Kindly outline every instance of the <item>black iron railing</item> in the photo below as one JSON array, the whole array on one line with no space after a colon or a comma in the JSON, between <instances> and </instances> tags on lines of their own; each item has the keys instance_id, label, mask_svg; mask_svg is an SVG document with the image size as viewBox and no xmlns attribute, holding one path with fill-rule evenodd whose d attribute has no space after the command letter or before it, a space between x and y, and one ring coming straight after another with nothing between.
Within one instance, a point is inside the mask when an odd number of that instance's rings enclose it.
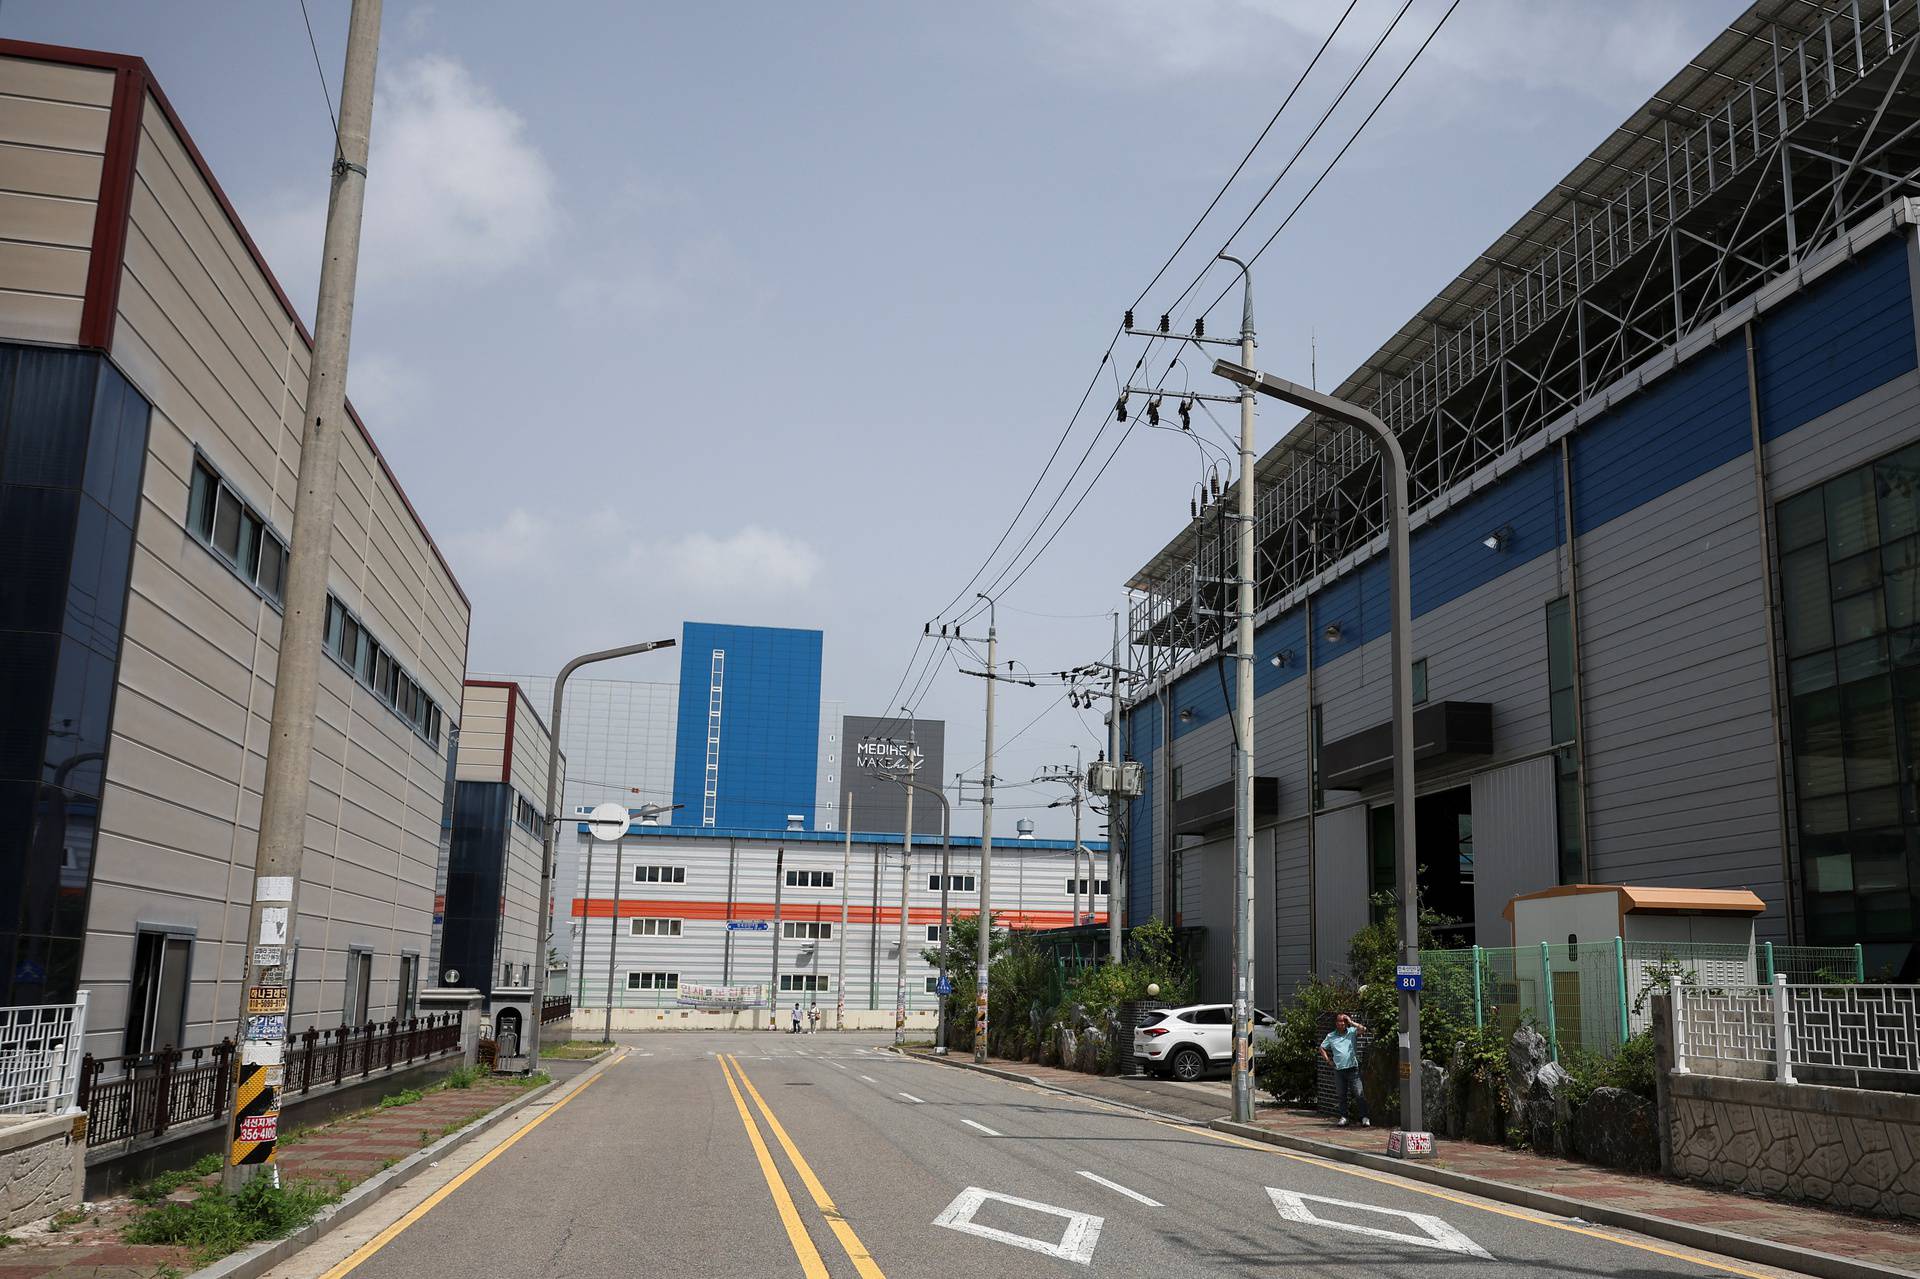
<instances>
[{"instance_id":1,"label":"black iron railing","mask_svg":"<svg viewBox=\"0 0 1920 1279\"><path fill-rule=\"evenodd\" d=\"M571 995L548 995L544 1000L541 1012L541 1023L544 1025L568 1018L571 1014Z\"/></svg>"}]
</instances>

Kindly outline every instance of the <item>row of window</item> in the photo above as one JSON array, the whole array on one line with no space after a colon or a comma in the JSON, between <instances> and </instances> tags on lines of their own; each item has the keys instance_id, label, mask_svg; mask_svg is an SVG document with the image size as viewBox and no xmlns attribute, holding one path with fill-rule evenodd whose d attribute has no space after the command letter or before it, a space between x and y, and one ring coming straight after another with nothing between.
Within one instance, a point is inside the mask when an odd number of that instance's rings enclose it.
<instances>
[{"instance_id":1,"label":"row of window","mask_svg":"<svg viewBox=\"0 0 1920 1279\"><path fill-rule=\"evenodd\" d=\"M190 486L187 526L189 531L242 579L278 607L282 602L287 555L287 543L269 528L264 517L255 510L202 459L196 456Z\"/></svg>"},{"instance_id":2,"label":"row of window","mask_svg":"<svg viewBox=\"0 0 1920 1279\"><path fill-rule=\"evenodd\" d=\"M646 990L677 990L679 985L679 975L675 972L653 971L639 972L635 971L626 973L627 989L631 991Z\"/></svg>"},{"instance_id":3,"label":"row of window","mask_svg":"<svg viewBox=\"0 0 1920 1279\"><path fill-rule=\"evenodd\" d=\"M779 989L783 992L824 992L829 990L831 979L826 975L803 974L781 974L779 981Z\"/></svg>"},{"instance_id":4,"label":"row of window","mask_svg":"<svg viewBox=\"0 0 1920 1279\"><path fill-rule=\"evenodd\" d=\"M976 892L976 877L970 874L966 875L955 874L947 876L949 892ZM937 873L928 875L928 887L930 891L939 891L941 884L941 876Z\"/></svg>"},{"instance_id":5,"label":"row of window","mask_svg":"<svg viewBox=\"0 0 1920 1279\"><path fill-rule=\"evenodd\" d=\"M830 870L790 870L785 871L785 885L789 887L833 887L835 882L835 872Z\"/></svg>"},{"instance_id":6,"label":"row of window","mask_svg":"<svg viewBox=\"0 0 1920 1279\"><path fill-rule=\"evenodd\" d=\"M686 867L676 866L641 865L633 867L633 882L637 884L644 883L685 883Z\"/></svg>"},{"instance_id":7,"label":"row of window","mask_svg":"<svg viewBox=\"0 0 1920 1279\"><path fill-rule=\"evenodd\" d=\"M642 917L629 920L631 936L647 936L678 937L682 935L683 920L676 918L664 918Z\"/></svg>"},{"instance_id":8,"label":"row of window","mask_svg":"<svg viewBox=\"0 0 1920 1279\"><path fill-rule=\"evenodd\" d=\"M1066 879L1066 893L1071 896L1076 894L1087 895L1091 884L1092 896L1106 896L1109 891L1109 881L1103 878L1090 881L1086 876L1078 879Z\"/></svg>"},{"instance_id":9,"label":"row of window","mask_svg":"<svg viewBox=\"0 0 1920 1279\"><path fill-rule=\"evenodd\" d=\"M782 938L794 938L814 940L823 940L832 938L832 923L810 921L785 921L782 925Z\"/></svg>"},{"instance_id":10,"label":"row of window","mask_svg":"<svg viewBox=\"0 0 1920 1279\"><path fill-rule=\"evenodd\" d=\"M426 741L438 748L444 722L440 708L372 636L365 627L338 599L329 595L324 640L327 651Z\"/></svg>"}]
</instances>

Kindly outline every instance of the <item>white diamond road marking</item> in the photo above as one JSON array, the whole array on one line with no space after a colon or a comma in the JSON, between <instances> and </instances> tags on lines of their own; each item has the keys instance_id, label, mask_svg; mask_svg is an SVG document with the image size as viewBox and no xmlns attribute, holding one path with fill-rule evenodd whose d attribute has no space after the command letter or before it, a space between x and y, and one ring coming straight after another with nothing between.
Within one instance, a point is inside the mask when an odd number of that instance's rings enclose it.
<instances>
[{"instance_id":1,"label":"white diamond road marking","mask_svg":"<svg viewBox=\"0 0 1920 1279\"><path fill-rule=\"evenodd\" d=\"M923 1100L910 1094L901 1091L898 1095L905 1099L909 1102L915 1104L925 1104Z\"/></svg>"},{"instance_id":2,"label":"white diamond road marking","mask_svg":"<svg viewBox=\"0 0 1920 1279\"><path fill-rule=\"evenodd\" d=\"M1139 1202L1146 1206L1155 1208L1164 1207L1162 1203L1127 1187L1086 1170L1078 1170L1077 1175Z\"/></svg>"},{"instance_id":3,"label":"white diamond road marking","mask_svg":"<svg viewBox=\"0 0 1920 1279\"><path fill-rule=\"evenodd\" d=\"M963 1124L974 1128L987 1136L998 1137L1002 1135L996 1131L976 1121L969 1119L962 1119Z\"/></svg>"},{"instance_id":4,"label":"white diamond road marking","mask_svg":"<svg viewBox=\"0 0 1920 1279\"><path fill-rule=\"evenodd\" d=\"M1019 1248L1083 1265L1090 1264L1104 1221L1102 1217L1073 1211L976 1187L968 1187L933 1221L934 1225L998 1241ZM976 1223L972 1219L979 1209L989 1200L1063 1218L1067 1223L1058 1242L1039 1239Z\"/></svg>"},{"instance_id":5,"label":"white diamond road marking","mask_svg":"<svg viewBox=\"0 0 1920 1279\"><path fill-rule=\"evenodd\" d=\"M1268 1187L1267 1191L1283 1219L1304 1224L1315 1224L1342 1231L1401 1242L1418 1244L1491 1260L1491 1255L1458 1230L1436 1216ZM1331 1220L1318 1216L1307 1206L1308 1201L1403 1219L1418 1228L1418 1234Z\"/></svg>"}]
</instances>

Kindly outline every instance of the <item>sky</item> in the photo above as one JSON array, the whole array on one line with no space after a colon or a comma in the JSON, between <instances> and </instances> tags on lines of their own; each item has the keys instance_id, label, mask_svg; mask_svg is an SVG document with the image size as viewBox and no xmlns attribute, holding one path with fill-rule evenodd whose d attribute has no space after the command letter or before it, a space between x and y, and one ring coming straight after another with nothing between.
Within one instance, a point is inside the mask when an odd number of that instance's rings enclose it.
<instances>
[{"instance_id":1,"label":"sky","mask_svg":"<svg viewBox=\"0 0 1920 1279\"><path fill-rule=\"evenodd\" d=\"M1304 141L1301 156L1231 244L1257 247L1300 200L1438 23L1439 33L1254 269L1262 365L1335 386L1744 8L1731 0L1458 0L1387 0L986 0L957 4L746 0L723 5L387 0L349 387L353 399L473 602L470 669L546 675L578 652L679 633L684 619L823 629L823 695L879 716L912 698L919 715L947 720L948 768L980 775L983 682L956 673L978 662L958 649L904 680L923 624L960 618L975 589L997 590L1000 655L1041 672L1105 659L1124 583L1184 525L1202 454L1187 438L1104 423L1115 388L1100 359L1122 314L1195 222L1346 9L1333 43L1199 232L1139 307L1149 323L1201 272ZM297 0L3 0L0 35L138 54L148 61L297 306L311 316L348 3L306 0L318 62ZM1045 835L1071 829L1033 773L1103 746L1102 711L1069 707L1062 688L1004 685L997 715L1000 832L1031 816ZM673 681L678 660L666 653L599 668L601 677ZM1404 6L1405 16L1310 143L1309 131ZM1270 412L1259 423L1263 452L1292 422ZM1208 302L1232 281L1215 266L1196 295ZM1193 389L1224 391L1188 356ZM1089 411L1068 423L1095 372Z\"/></svg>"}]
</instances>

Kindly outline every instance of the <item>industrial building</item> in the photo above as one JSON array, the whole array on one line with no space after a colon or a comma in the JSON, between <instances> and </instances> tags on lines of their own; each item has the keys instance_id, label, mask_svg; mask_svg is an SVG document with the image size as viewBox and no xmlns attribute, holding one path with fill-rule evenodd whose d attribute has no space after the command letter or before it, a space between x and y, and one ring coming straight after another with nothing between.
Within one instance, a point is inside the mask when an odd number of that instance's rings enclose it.
<instances>
[{"instance_id":1,"label":"industrial building","mask_svg":"<svg viewBox=\"0 0 1920 1279\"><path fill-rule=\"evenodd\" d=\"M891 1025L901 933L902 860L900 834L781 832L634 825L618 844L593 842L583 822L561 827L561 842L578 841L585 888L571 899L570 914L583 925L570 958L569 987L580 1007L605 1008L611 988L616 1025L646 1026L658 1010L723 1006L688 987L754 987L750 998L788 1008L795 1002L832 1009L843 992L848 1010L885 1013L877 1024ZM1000 926L1033 929L1064 927L1073 921L1075 861L1072 842L1018 837L997 839L992 854L991 909ZM907 873L906 948L909 1009L934 1009L936 969L920 953L938 941L941 903L941 845L938 837L918 836ZM980 838L953 838L947 900L954 915L979 911ZM1105 841L1087 843L1099 879L1078 900L1096 924L1105 920ZM1079 874L1087 878L1088 854L1081 854Z\"/></svg>"},{"instance_id":2,"label":"industrial building","mask_svg":"<svg viewBox=\"0 0 1920 1279\"><path fill-rule=\"evenodd\" d=\"M1914 304L1920 272L1920 73L1905 56L1920 20L1911 6L1812 7L1765 1L1741 16L1338 386L1336 394L1378 414L1398 436L1410 468L1418 864L1426 903L1462 920L1452 943L1509 944L1502 910L1513 896L1579 883L1752 890L1760 939L1864 946L1869 971L1905 963L1920 925L1920 820L1911 783L1920 760L1920 377ZM1387 579L1379 462L1362 435L1310 419L1257 464L1255 734L1258 999L1265 1005L1311 972L1332 973L1392 880ZM1123 712L1127 751L1146 765L1146 792L1122 816L1127 917L1168 916L1206 929L1206 993L1226 991L1231 889L1230 718L1220 663L1232 661L1232 497L1188 523L1132 578L1131 653L1140 677ZM1274 440L1295 424L1263 408L1262 437Z\"/></svg>"},{"instance_id":3,"label":"industrial building","mask_svg":"<svg viewBox=\"0 0 1920 1279\"><path fill-rule=\"evenodd\" d=\"M7 176L0 205L0 601L0 978L0 1004L54 1003L90 990L87 1049L101 1058L216 1042L236 1026L311 339L162 89L139 58L0 39L0 149ZM467 645L470 604L358 417L344 439L303 868L291 930L292 1022L297 1029L409 1015L430 945L435 878Z\"/></svg>"}]
</instances>

